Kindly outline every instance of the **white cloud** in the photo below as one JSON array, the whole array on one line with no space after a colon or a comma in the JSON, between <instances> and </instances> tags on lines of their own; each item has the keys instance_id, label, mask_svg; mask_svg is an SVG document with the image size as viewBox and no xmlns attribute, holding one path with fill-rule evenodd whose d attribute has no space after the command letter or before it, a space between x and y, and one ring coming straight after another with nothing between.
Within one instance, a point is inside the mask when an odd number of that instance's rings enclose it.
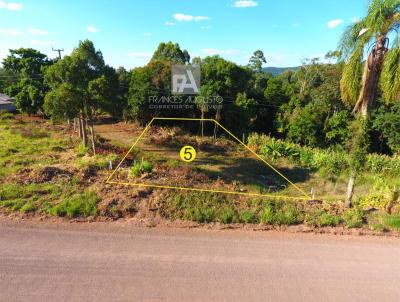
<instances>
[{"instance_id":1,"label":"white cloud","mask_svg":"<svg viewBox=\"0 0 400 302\"><path fill-rule=\"evenodd\" d=\"M34 45L47 46L56 44L56 42L54 41L49 41L37 40L33 40L30 42Z\"/></svg>"},{"instance_id":2,"label":"white cloud","mask_svg":"<svg viewBox=\"0 0 400 302\"><path fill-rule=\"evenodd\" d=\"M28 29L28 33L29 32L34 35L48 35L49 33L48 31L35 28L31 27L29 27Z\"/></svg>"},{"instance_id":3,"label":"white cloud","mask_svg":"<svg viewBox=\"0 0 400 302\"><path fill-rule=\"evenodd\" d=\"M195 21L210 20L210 17L204 16L195 16L194 19Z\"/></svg>"},{"instance_id":4,"label":"white cloud","mask_svg":"<svg viewBox=\"0 0 400 302\"><path fill-rule=\"evenodd\" d=\"M332 29L338 26L342 23L343 23L343 20L341 19L333 19L335 20L331 20L327 22L327 26Z\"/></svg>"},{"instance_id":5,"label":"white cloud","mask_svg":"<svg viewBox=\"0 0 400 302\"><path fill-rule=\"evenodd\" d=\"M0 29L0 34L3 34L9 36L19 36L24 34L21 31L13 29Z\"/></svg>"},{"instance_id":6,"label":"white cloud","mask_svg":"<svg viewBox=\"0 0 400 302\"><path fill-rule=\"evenodd\" d=\"M239 8L255 7L258 6L258 2L257 1L249 0L238 0L240 1L235 1L233 5L234 7Z\"/></svg>"},{"instance_id":7,"label":"white cloud","mask_svg":"<svg viewBox=\"0 0 400 302\"><path fill-rule=\"evenodd\" d=\"M99 31L99 29L94 26L90 25L87 26L87 31L90 32L95 33Z\"/></svg>"},{"instance_id":8,"label":"white cloud","mask_svg":"<svg viewBox=\"0 0 400 302\"><path fill-rule=\"evenodd\" d=\"M185 22L192 21L198 21L209 20L210 18L211 17L203 16L196 16L188 15L180 13L177 13L172 16L178 21L187 21Z\"/></svg>"},{"instance_id":9,"label":"white cloud","mask_svg":"<svg viewBox=\"0 0 400 302\"><path fill-rule=\"evenodd\" d=\"M152 33L147 32L142 34L145 36L148 37L152 36Z\"/></svg>"},{"instance_id":10,"label":"white cloud","mask_svg":"<svg viewBox=\"0 0 400 302\"><path fill-rule=\"evenodd\" d=\"M208 48L201 50L207 55L224 55L228 56L232 55L236 53L236 51L232 49L223 50L219 49Z\"/></svg>"},{"instance_id":11,"label":"white cloud","mask_svg":"<svg viewBox=\"0 0 400 302\"><path fill-rule=\"evenodd\" d=\"M359 17L352 17L351 19L352 23L356 23L360 21L362 19Z\"/></svg>"},{"instance_id":12,"label":"white cloud","mask_svg":"<svg viewBox=\"0 0 400 302\"><path fill-rule=\"evenodd\" d=\"M0 9L4 8L8 10L19 10L23 8L23 5L19 3L11 3L13 2L8 3L4 1L0 1Z\"/></svg>"},{"instance_id":13,"label":"white cloud","mask_svg":"<svg viewBox=\"0 0 400 302\"><path fill-rule=\"evenodd\" d=\"M201 29L209 29L212 27L208 25L207 26L203 25L202 24Z\"/></svg>"},{"instance_id":14,"label":"white cloud","mask_svg":"<svg viewBox=\"0 0 400 302\"><path fill-rule=\"evenodd\" d=\"M12 10L21 10L23 7L23 5L19 3L6 3L5 7L7 8L5 9Z\"/></svg>"},{"instance_id":15,"label":"white cloud","mask_svg":"<svg viewBox=\"0 0 400 302\"><path fill-rule=\"evenodd\" d=\"M166 21L165 24L165 26L175 26L176 24L176 23L168 21Z\"/></svg>"}]
</instances>

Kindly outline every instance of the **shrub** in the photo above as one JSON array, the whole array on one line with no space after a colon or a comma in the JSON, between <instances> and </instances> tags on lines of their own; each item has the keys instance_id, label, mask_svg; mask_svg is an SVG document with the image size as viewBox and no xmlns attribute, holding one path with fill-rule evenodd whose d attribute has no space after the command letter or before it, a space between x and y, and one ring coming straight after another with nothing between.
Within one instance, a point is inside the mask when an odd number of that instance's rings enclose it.
<instances>
[{"instance_id":1,"label":"shrub","mask_svg":"<svg viewBox=\"0 0 400 302\"><path fill-rule=\"evenodd\" d=\"M133 177L138 177L144 173L150 173L152 170L152 164L148 161L142 159L140 162L136 161L134 163L130 170L129 175Z\"/></svg>"},{"instance_id":2,"label":"shrub","mask_svg":"<svg viewBox=\"0 0 400 302\"><path fill-rule=\"evenodd\" d=\"M98 197L95 193L91 192L85 192L80 194L76 194L71 197L66 199L57 205L49 209L50 214L58 216L66 216L70 218L73 218L81 216L84 217L93 216L97 216L97 205L99 201Z\"/></svg>"},{"instance_id":3,"label":"shrub","mask_svg":"<svg viewBox=\"0 0 400 302\"><path fill-rule=\"evenodd\" d=\"M340 219L338 216L330 214L324 210L317 209L319 210L313 210L307 213L306 213L304 221L306 225L312 226L315 227L336 226L340 223Z\"/></svg>"},{"instance_id":4,"label":"shrub","mask_svg":"<svg viewBox=\"0 0 400 302\"><path fill-rule=\"evenodd\" d=\"M139 177L142 173L141 167L141 163L139 162L134 162L134 163L130 170L129 174L130 176Z\"/></svg>"},{"instance_id":5,"label":"shrub","mask_svg":"<svg viewBox=\"0 0 400 302\"><path fill-rule=\"evenodd\" d=\"M386 181L386 180L380 177L377 177L369 193L358 200L358 204L363 208L367 208L371 207L379 209L385 209L388 204L392 201L393 197L393 190L390 185Z\"/></svg>"},{"instance_id":6,"label":"shrub","mask_svg":"<svg viewBox=\"0 0 400 302\"><path fill-rule=\"evenodd\" d=\"M350 209L346 211L342 214L342 219L346 227L351 228L357 228L361 227L364 221L365 216L365 212L362 210L355 208L354 209Z\"/></svg>"},{"instance_id":7,"label":"shrub","mask_svg":"<svg viewBox=\"0 0 400 302\"><path fill-rule=\"evenodd\" d=\"M82 157L86 155L89 151L89 148L82 143L80 143L75 149L76 153L78 157Z\"/></svg>"},{"instance_id":8,"label":"shrub","mask_svg":"<svg viewBox=\"0 0 400 302\"><path fill-rule=\"evenodd\" d=\"M348 168L348 161L344 155L338 152L330 150L322 151L316 150L313 155L312 162L312 167L325 172L333 175L337 175L344 171Z\"/></svg>"}]
</instances>

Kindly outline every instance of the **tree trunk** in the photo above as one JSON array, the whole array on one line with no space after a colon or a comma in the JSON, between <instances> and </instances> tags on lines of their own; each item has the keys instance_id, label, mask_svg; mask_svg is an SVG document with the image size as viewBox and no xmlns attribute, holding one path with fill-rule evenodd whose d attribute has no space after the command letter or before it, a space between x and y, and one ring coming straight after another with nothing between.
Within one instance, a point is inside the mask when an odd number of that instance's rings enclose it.
<instances>
[{"instance_id":1,"label":"tree trunk","mask_svg":"<svg viewBox=\"0 0 400 302\"><path fill-rule=\"evenodd\" d=\"M82 135L83 143L85 147L88 145L87 126L87 123L85 118L83 118L81 122L82 126Z\"/></svg>"},{"instance_id":2,"label":"tree trunk","mask_svg":"<svg viewBox=\"0 0 400 302\"><path fill-rule=\"evenodd\" d=\"M369 55L365 63L362 81L362 84L359 96L355 106L352 113L360 112L364 117L368 116L368 112L369 108L373 105L376 99L379 80L385 56L388 50L385 45L387 40L385 36L379 36L377 41L372 51Z\"/></svg>"},{"instance_id":3,"label":"tree trunk","mask_svg":"<svg viewBox=\"0 0 400 302\"><path fill-rule=\"evenodd\" d=\"M359 96L352 113L360 113L365 118L367 118L369 113L369 109L373 106L376 99L379 79L381 74L382 69L385 56L388 50L385 45L387 40L386 36L380 36L377 40L375 46L365 62L361 88ZM354 189L356 177L356 171L352 171L349 179L345 203L345 207L350 207L352 203L352 198L354 193Z\"/></svg>"},{"instance_id":4,"label":"tree trunk","mask_svg":"<svg viewBox=\"0 0 400 302\"><path fill-rule=\"evenodd\" d=\"M220 109L217 109L216 112L215 119L218 123L220 120ZM214 127L214 139L218 138L217 137L217 133L218 127L216 123L213 124L215 124Z\"/></svg>"},{"instance_id":5,"label":"tree trunk","mask_svg":"<svg viewBox=\"0 0 400 302\"><path fill-rule=\"evenodd\" d=\"M348 184L346 198L345 203L345 207L350 208L352 204L352 200L354 193L355 183L356 175L355 177L355 172L353 171L350 176Z\"/></svg>"},{"instance_id":6,"label":"tree trunk","mask_svg":"<svg viewBox=\"0 0 400 302\"><path fill-rule=\"evenodd\" d=\"M82 139L83 137L83 133L82 129L83 129L82 125L82 121L81 117L76 118L78 119L79 134L79 138Z\"/></svg>"},{"instance_id":7,"label":"tree trunk","mask_svg":"<svg viewBox=\"0 0 400 302\"><path fill-rule=\"evenodd\" d=\"M91 137L92 145L93 155L96 155L95 139L95 135L93 122L91 119L90 124Z\"/></svg>"},{"instance_id":8,"label":"tree trunk","mask_svg":"<svg viewBox=\"0 0 400 302\"><path fill-rule=\"evenodd\" d=\"M203 138L204 134L204 119L203 121L204 117L204 109L202 106L201 111L201 122L200 120L201 126L201 135Z\"/></svg>"}]
</instances>

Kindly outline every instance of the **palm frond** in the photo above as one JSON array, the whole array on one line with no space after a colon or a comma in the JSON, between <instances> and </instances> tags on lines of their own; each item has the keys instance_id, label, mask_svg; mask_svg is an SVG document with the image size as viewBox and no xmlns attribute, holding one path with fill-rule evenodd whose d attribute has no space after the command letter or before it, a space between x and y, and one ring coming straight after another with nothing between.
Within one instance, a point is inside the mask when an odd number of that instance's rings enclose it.
<instances>
[{"instance_id":1,"label":"palm frond","mask_svg":"<svg viewBox=\"0 0 400 302\"><path fill-rule=\"evenodd\" d=\"M365 18L347 27L341 37L338 48L341 54L340 60L345 60L349 58L352 54L356 48L363 47L368 43L372 36L372 32L370 30L366 31L363 35L360 36L360 32L364 29L368 28L366 25Z\"/></svg>"},{"instance_id":2,"label":"palm frond","mask_svg":"<svg viewBox=\"0 0 400 302\"><path fill-rule=\"evenodd\" d=\"M380 83L381 88L385 99L387 103L393 102L400 101L400 44L399 47L391 49L386 55L382 71Z\"/></svg>"},{"instance_id":3,"label":"palm frond","mask_svg":"<svg viewBox=\"0 0 400 302\"><path fill-rule=\"evenodd\" d=\"M350 57L346 63L343 69L342 77L340 83L341 93L343 101L349 104L354 105L357 99L360 89L362 73L363 57L364 48L362 44L359 47L355 49Z\"/></svg>"},{"instance_id":4,"label":"palm frond","mask_svg":"<svg viewBox=\"0 0 400 302\"><path fill-rule=\"evenodd\" d=\"M376 33L380 35L386 35L393 25L393 17L399 12L400 8L400 0L372 0L369 6L368 10L368 14L366 18L366 25L370 28Z\"/></svg>"}]
</instances>

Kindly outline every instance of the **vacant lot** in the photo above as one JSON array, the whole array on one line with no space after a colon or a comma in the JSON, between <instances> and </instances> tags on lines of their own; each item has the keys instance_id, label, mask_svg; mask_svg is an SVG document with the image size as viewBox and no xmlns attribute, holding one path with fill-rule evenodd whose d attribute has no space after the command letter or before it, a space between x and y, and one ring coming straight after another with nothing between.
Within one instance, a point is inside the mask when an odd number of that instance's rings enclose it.
<instances>
[{"instance_id":1,"label":"vacant lot","mask_svg":"<svg viewBox=\"0 0 400 302\"><path fill-rule=\"evenodd\" d=\"M86 148L80 145L73 130L65 125L54 125L43 119L1 114L0 178L3 184L0 190L0 208L5 213L29 216L36 215L47 217L58 216L76 219L114 219L129 217L154 225L163 221L193 221L199 223L219 222L223 224L300 225L304 224L310 227L329 227L341 225L350 228L371 228L378 231L397 230L400 226L400 216L387 214L383 212L359 207L349 210L344 209L339 199L312 201L254 197L203 192L187 192L172 190L135 187L106 184L105 181L110 174L110 163L115 167L143 128L137 125L120 123L96 125L98 150L95 156ZM233 192L287 195L298 193L278 176L254 159L234 142L221 135L215 140L210 137L202 137L191 135L179 128L164 126L150 128L149 136L144 138L115 174L115 178L135 182L179 185L204 188L225 189ZM298 168L289 162L281 161L276 164L280 170L302 188L330 186L339 193L341 185L332 183L329 178L316 172ZM191 165L183 165L178 156L180 147L187 144L192 145L199 150L197 160Z\"/></svg>"}]
</instances>

